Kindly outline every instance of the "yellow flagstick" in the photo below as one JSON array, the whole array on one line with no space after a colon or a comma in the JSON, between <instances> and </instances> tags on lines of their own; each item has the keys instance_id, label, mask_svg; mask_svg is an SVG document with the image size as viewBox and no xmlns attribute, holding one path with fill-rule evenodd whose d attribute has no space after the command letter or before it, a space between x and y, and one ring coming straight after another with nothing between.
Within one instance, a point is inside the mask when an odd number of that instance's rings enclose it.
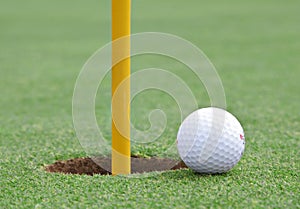
<instances>
[{"instance_id":1,"label":"yellow flagstick","mask_svg":"<svg viewBox=\"0 0 300 209\"><path fill-rule=\"evenodd\" d=\"M121 90L118 94L119 96L115 98L115 102L112 102L112 113L114 116L114 112L118 112L117 117L112 120L112 175L123 174L130 174L131 170L130 157L130 109L129 105L130 101L130 83L128 78L130 75L130 22L131 0L112 0L112 41L125 36L128 36L118 44L112 44L112 57L113 63L120 55L128 57L112 67L112 95L113 97L120 83L126 79L125 86L123 83ZM115 120L119 120L116 124ZM116 127L117 124L121 127Z\"/></svg>"}]
</instances>

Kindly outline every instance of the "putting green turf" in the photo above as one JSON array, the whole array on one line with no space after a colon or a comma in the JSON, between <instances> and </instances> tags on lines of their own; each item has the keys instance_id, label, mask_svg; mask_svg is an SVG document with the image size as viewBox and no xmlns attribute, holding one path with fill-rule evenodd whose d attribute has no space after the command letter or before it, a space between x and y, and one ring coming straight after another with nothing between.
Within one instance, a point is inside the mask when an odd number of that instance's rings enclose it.
<instances>
[{"instance_id":1,"label":"putting green turf","mask_svg":"<svg viewBox=\"0 0 300 209\"><path fill-rule=\"evenodd\" d=\"M300 29L299 0L279 1L261 1L255 0L247 3L239 1L215 1L204 4L195 0L187 2L176 0L171 2L155 1L133 1L132 32L155 31L172 33L190 41L203 50L215 65L223 82L226 94L228 110L238 117L244 126L246 137L246 150L242 159L234 169L224 175L198 175L188 170L166 172L150 177L140 174L139 178L125 178L106 176L76 176L45 173L42 166L58 160L86 156L76 137L72 123L71 99L76 78L82 66L91 54L110 40L110 8L109 1L41 1L35 0L13 1L1 1L0 14L0 68L1 72L0 81L1 96L0 105L0 208L16 207L21 208L115 208L204 208L209 207L240 208L244 207L263 208L299 208L299 144L300 134L299 130L300 106L299 88L300 68ZM143 100L137 98L135 113L138 128L145 128L149 126L143 113L157 106L168 107L169 128L161 140L167 141L174 137L179 124L170 99L153 92L148 92L151 97L144 95ZM176 71L182 67L179 63L163 58L146 57L133 63L133 70L143 67L159 67ZM109 113L107 106L109 99L102 103L97 101L97 119L103 126L105 136L109 137ZM201 107L208 106L209 102L204 88L191 77L187 76L188 82L198 100ZM161 152L161 147L154 144L148 149L138 146L133 148L134 153L146 156ZM104 85L103 90L110 85Z\"/></svg>"}]
</instances>

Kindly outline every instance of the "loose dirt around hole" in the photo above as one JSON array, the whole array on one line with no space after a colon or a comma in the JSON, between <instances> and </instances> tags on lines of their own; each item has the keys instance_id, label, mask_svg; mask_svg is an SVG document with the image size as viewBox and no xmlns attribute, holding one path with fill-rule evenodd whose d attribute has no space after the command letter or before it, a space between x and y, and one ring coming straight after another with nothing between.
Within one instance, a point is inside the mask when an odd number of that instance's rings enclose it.
<instances>
[{"instance_id":1,"label":"loose dirt around hole","mask_svg":"<svg viewBox=\"0 0 300 209\"><path fill-rule=\"evenodd\" d=\"M93 159L89 158L77 158L68 160L60 161L56 161L54 164L48 165L44 169L49 172L54 172L67 174L92 175L98 174L103 175L108 175L112 174L106 170L110 170L111 159L103 157L94 157ZM132 173L142 173L156 171L162 171L182 169L187 167L182 161L178 161L173 159L161 158L149 158L131 157L131 169ZM102 168L101 166L105 167L106 169Z\"/></svg>"}]
</instances>

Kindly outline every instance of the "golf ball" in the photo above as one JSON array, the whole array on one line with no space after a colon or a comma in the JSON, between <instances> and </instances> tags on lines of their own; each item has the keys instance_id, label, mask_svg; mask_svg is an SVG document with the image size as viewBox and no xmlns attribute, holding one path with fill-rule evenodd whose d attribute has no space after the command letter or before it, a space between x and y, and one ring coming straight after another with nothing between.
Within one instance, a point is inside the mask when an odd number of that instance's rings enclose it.
<instances>
[{"instance_id":1,"label":"golf ball","mask_svg":"<svg viewBox=\"0 0 300 209\"><path fill-rule=\"evenodd\" d=\"M243 154L245 146L245 141L243 128L237 119L231 113L219 108L209 107L200 109L192 113L184 120L179 129L177 136L177 147L180 157L188 167L197 172L202 173L222 173L226 172L236 165Z\"/></svg>"}]
</instances>

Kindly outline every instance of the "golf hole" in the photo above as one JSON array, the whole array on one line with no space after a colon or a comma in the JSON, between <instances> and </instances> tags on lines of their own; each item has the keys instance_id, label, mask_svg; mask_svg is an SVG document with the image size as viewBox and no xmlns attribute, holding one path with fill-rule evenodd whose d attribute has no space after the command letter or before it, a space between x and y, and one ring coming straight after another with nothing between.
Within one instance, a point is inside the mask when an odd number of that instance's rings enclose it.
<instances>
[{"instance_id":1,"label":"golf hole","mask_svg":"<svg viewBox=\"0 0 300 209\"><path fill-rule=\"evenodd\" d=\"M110 165L112 159L108 158L102 157L93 158L93 160L87 156L86 158L78 158L66 160L57 161L54 163L45 167L46 172L51 172L67 174L90 175L111 175L111 173L98 165ZM136 174L140 173L144 173L158 171L163 171L183 169L188 167L181 161L178 161L173 159L161 158L153 158L131 157L131 173Z\"/></svg>"}]
</instances>

